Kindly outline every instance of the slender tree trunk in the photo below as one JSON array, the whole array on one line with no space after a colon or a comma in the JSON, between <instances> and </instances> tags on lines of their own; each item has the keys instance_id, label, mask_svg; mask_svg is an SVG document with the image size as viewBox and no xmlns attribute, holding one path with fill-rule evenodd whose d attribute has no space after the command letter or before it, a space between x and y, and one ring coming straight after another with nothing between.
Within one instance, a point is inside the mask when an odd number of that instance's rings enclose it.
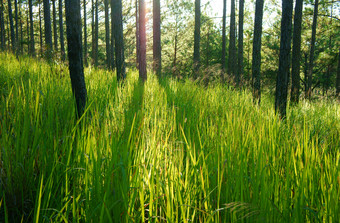
<instances>
[{"instance_id":1,"label":"slender tree trunk","mask_svg":"<svg viewBox=\"0 0 340 223\"><path fill-rule=\"evenodd\" d=\"M294 17L294 23L293 40L292 61L292 76L291 97L291 102L293 103L297 103L299 102L300 82L300 71L301 49L301 28L302 18L303 4L303 0L296 0L295 10Z\"/></svg>"},{"instance_id":2,"label":"slender tree trunk","mask_svg":"<svg viewBox=\"0 0 340 223\"><path fill-rule=\"evenodd\" d=\"M1 7L0 10L0 20L1 36L1 50L3 51L5 48L5 43L6 45L5 38L5 32L4 28L5 30L4 21L4 15L3 11L4 11L3 5L3 1L1 0L0 7Z\"/></svg>"},{"instance_id":3,"label":"slender tree trunk","mask_svg":"<svg viewBox=\"0 0 340 223\"><path fill-rule=\"evenodd\" d=\"M315 0L314 11L313 21L312 30L312 34L310 51L309 66L308 70L307 87L306 98L311 98L312 88L312 78L313 72L314 54L315 49L316 33L317 20L318 10L318 4L319 0Z\"/></svg>"},{"instance_id":4,"label":"slender tree trunk","mask_svg":"<svg viewBox=\"0 0 340 223\"><path fill-rule=\"evenodd\" d=\"M140 54L139 73L139 78L144 81L146 81L147 77L146 50L146 38L145 19L145 15L146 13L145 8L146 10L145 0L139 0L139 28L140 50Z\"/></svg>"},{"instance_id":5,"label":"slender tree trunk","mask_svg":"<svg viewBox=\"0 0 340 223\"><path fill-rule=\"evenodd\" d=\"M95 7L94 0L91 0L91 9L92 7L91 14L91 35L92 43L91 41L92 49L91 56L92 64L94 64L95 58Z\"/></svg>"},{"instance_id":6,"label":"slender tree trunk","mask_svg":"<svg viewBox=\"0 0 340 223\"><path fill-rule=\"evenodd\" d=\"M94 47L95 45L94 54L94 66L97 67L98 65L98 25L99 21L98 16L98 0L96 0L95 5L95 38L94 36L95 40Z\"/></svg>"},{"instance_id":7,"label":"slender tree trunk","mask_svg":"<svg viewBox=\"0 0 340 223\"><path fill-rule=\"evenodd\" d=\"M160 0L153 0L153 64L154 72L156 73L158 77L161 77L162 64L161 63L161 31L160 12Z\"/></svg>"},{"instance_id":8,"label":"slender tree trunk","mask_svg":"<svg viewBox=\"0 0 340 223\"><path fill-rule=\"evenodd\" d=\"M222 30L222 55L221 62L222 68L221 77L221 81L224 82L225 75L226 61L226 17L227 5L227 1L225 0L223 0L223 16L222 23L223 21Z\"/></svg>"},{"instance_id":9,"label":"slender tree trunk","mask_svg":"<svg viewBox=\"0 0 340 223\"><path fill-rule=\"evenodd\" d=\"M63 18L63 5L62 0L59 0L59 24L60 40L61 56L62 61L65 61L65 52L64 39L64 35Z\"/></svg>"},{"instance_id":10,"label":"slender tree trunk","mask_svg":"<svg viewBox=\"0 0 340 223\"><path fill-rule=\"evenodd\" d=\"M236 78L236 85L239 86L240 82L241 77L242 79L243 71L243 29L244 11L244 0L239 0L239 29L238 48L238 64L237 62L238 68Z\"/></svg>"},{"instance_id":11,"label":"slender tree trunk","mask_svg":"<svg viewBox=\"0 0 340 223\"><path fill-rule=\"evenodd\" d=\"M15 5L15 31L16 35L15 33L16 47L16 54L20 53L19 52L19 34L18 29L19 31L18 15L18 4L17 0L14 1Z\"/></svg>"},{"instance_id":12,"label":"slender tree trunk","mask_svg":"<svg viewBox=\"0 0 340 223\"><path fill-rule=\"evenodd\" d=\"M86 0L83 0L84 14L84 61L85 67L88 66L88 61L87 56L88 58L87 49L87 15L86 4Z\"/></svg>"},{"instance_id":13,"label":"slender tree trunk","mask_svg":"<svg viewBox=\"0 0 340 223\"><path fill-rule=\"evenodd\" d=\"M39 1L39 24L40 40L40 53L42 57L43 54L43 41L42 28L42 24L41 9L41 4Z\"/></svg>"},{"instance_id":14,"label":"slender tree trunk","mask_svg":"<svg viewBox=\"0 0 340 223\"><path fill-rule=\"evenodd\" d=\"M114 16L113 14L114 19L115 37L115 51L116 59L117 79L118 81L126 79L125 68L124 45L123 35L123 31L122 10L122 1L120 0L113 0L113 6L114 12L113 10Z\"/></svg>"},{"instance_id":15,"label":"slender tree trunk","mask_svg":"<svg viewBox=\"0 0 340 223\"><path fill-rule=\"evenodd\" d=\"M66 14L67 36L68 49L69 67L72 89L73 94L76 100L78 119L82 116L85 107L87 96L87 92L85 84L83 65L82 50L81 22L80 7L80 0L66 0L65 3Z\"/></svg>"},{"instance_id":16,"label":"slender tree trunk","mask_svg":"<svg viewBox=\"0 0 340 223\"><path fill-rule=\"evenodd\" d=\"M336 94L339 100L340 98L340 49L339 47L338 60L338 66L337 70L336 85Z\"/></svg>"},{"instance_id":17,"label":"slender tree trunk","mask_svg":"<svg viewBox=\"0 0 340 223\"><path fill-rule=\"evenodd\" d=\"M136 10L135 14L136 20L136 68L139 69L139 59L140 51L139 34L139 17L138 15L139 11L138 4L138 0L135 0L135 6Z\"/></svg>"},{"instance_id":18,"label":"slender tree trunk","mask_svg":"<svg viewBox=\"0 0 340 223\"><path fill-rule=\"evenodd\" d=\"M44 16L45 34L45 38L46 52L46 56L49 61L52 59L52 33L51 24L50 7L50 1L48 0L43 0L44 10Z\"/></svg>"},{"instance_id":19,"label":"slender tree trunk","mask_svg":"<svg viewBox=\"0 0 340 223\"><path fill-rule=\"evenodd\" d=\"M262 30L263 8L264 4L264 0L256 0L255 18L254 33L253 47L252 64L252 74L253 96L253 100L256 105L256 103L260 104L261 100L261 46Z\"/></svg>"},{"instance_id":20,"label":"slender tree trunk","mask_svg":"<svg viewBox=\"0 0 340 223\"><path fill-rule=\"evenodd\" d=\"M12 48L13 53L15 52L16 46L15 34L14 30L13 17L12 13L11 0L8 0L8 8L9 18L10 26L11 36L10 34L11 38Z\"/></svg>"},{"instance_id":21,"label":"slender tree trunk","mask_svg":"<svg viewBox=\"0 0 340 223\"><path fill-rule=\"evenodd\" d=\"M235 79L236 69L236 38L235 19L235 0L231 0L231 8L230 27L230 36L229 49L228 68L228 74L233 76Z\"/></svg>"},{"instance_id":22,"label":"slender tree trunk","mask_svg":"<svg viewBox=\"0 0 340 223\"><path fill-rule=\"evenodd\" d=\"M29 0L29 9L30 25L30 54L33 56L35 56L35 46L34 35L34 31L33 22L34 24L33 17L33 11L32 0Z\"/></svg>"},{"instance_id":23,"label":"slender tree trunk","mask_svg":"<svg viewBox=\"0 0 340 223\"><path fill-rule=\"evenodd\" d=\"M53 26L54 42L54 51L57 52L58 50L58 39L57 26L56 15L56 11L55 0L52 0L52 4L53 8L52 6L53 12L52 11L53 15Z\"/></svg>"},{"instance_id":24,"label":"slender tree trunk","mask_svg":"<svg viewBox=\"0 0 340 223\"><path fill-rule=\"evenodd\" d=\"M20 1L19 4L19 16L20 32L20 42L19 46L20 48L20 52L23 53L23 43L22 45L23 39L23 27L22 16L23 18L22 13L22 9Z\"/></svg>"},{"instance_id":25,"label":"slender tree trunk","mask_svg":"<svg viewBox=\"0 0 340 223\"><path fill-rule=\"evenodd\" d=\"M194 60L193 58L194 66L194 77L195 79L198 78L199 74L200 64L200 35L201 21L201 17L200 0L195 0L195 22L194 41Z\"/></svg>"},{"instance_id":26,"label":"slender tree trunk","mask_svg":"<svg viewBox=\"0 0 340 223\"><path fill-rule=\"evenodd\" d=\"M105 10L105 25L106 43L106 49L107 67L110 68L111 60L110 56L111 58L110 36L110 31L109 14L109 0L104 0Z\"/></svg>"},{"instance_id":27,"label":"slender tree trunk","mask_svg":"<svg viewBox=\"0 0 340 223\"><path fill-rule=\"evenodd\" d=\"M110 66L113 71L116 66L115 65L115 30L114 26L115 22L114 13L114 1L116 0L111 0L111 51L111 63L110 61L111 65Z\"/></svg>"},{"instance_id":28,"label":"slender tree trunk","mask_svg":"<svg viewBox=\"0 0 340 223\"><path fill-rule=\"evenodd\" d=\"M282 5L282 9L281 32L280 48L279 65L279 69L277 77L276 87L275 110L280 116L283 120L286 116L286 112L287 100L289 77L290 69L290 61L291 42L292 24L292 20L293 0L283 0Z\"/></svg>"}]
</instances>

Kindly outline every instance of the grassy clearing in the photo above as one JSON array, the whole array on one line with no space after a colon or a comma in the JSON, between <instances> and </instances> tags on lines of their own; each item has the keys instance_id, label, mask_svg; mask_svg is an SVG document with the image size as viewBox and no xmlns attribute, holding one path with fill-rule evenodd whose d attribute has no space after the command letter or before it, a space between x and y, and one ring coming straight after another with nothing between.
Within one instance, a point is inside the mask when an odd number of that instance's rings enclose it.
<instances>
[{"instance_id":1,"label":"grassy clearing","mask_svg":"<svg viewBox=\"0 0 340 223\"><path fill-rule=\"evenodd\" d=\"M88 107L81 123L75 121L74 103L67 68L63 65L49 65L33 59L21 58L19 62L11 55L0 53L0 222L31 221L38 222L255 222L336 222L340 217L340 181L339 177L340 145L340 106L336 101L306 102L289 109L287 121L282 122L274 115L272 98L264 96L262 107L252 106L251 95L248 91L239 92L220 85L216 85L205 88L189 81L181 82L171 79L159 81L151 75L145 86L139 83L137 73L132 71L124 84L117 84L114 74L106 71L87 68L85 72L89 98Z\"/></svg>"}]
</instances>

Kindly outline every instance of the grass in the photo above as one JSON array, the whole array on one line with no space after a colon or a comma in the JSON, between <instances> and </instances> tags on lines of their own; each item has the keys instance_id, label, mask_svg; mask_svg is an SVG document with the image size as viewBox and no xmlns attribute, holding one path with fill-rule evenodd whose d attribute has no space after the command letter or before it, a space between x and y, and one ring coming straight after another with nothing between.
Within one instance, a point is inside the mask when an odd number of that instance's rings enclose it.
<instances>
[{"instance_id":1,"label":"grass","mask_svg":"<svg viewBox=\"0 0 340 223\"><path fill-rule=\"evenodd\" d=\"M251 93L247 90L239 91L217 84L205 88L188 80L180 82L170 78L159 81L151 74L144 85L139 82L137 72L131 70L125 83L117 84L115 75L111 72L89 68L84 71L88 92L88 107L80 123L76 121L74 104L67 67L61 64L50 65L34 59L22 58L18 61L12 54L0 53L0 222L154 222L337 222L340 218L340 181L339 177L340 147L340 105L335 101L302 102L288 110L286 120L282 121L274 114L272 97L264 94L261 107L252 105Z\"/></svg>"}]
</instances>

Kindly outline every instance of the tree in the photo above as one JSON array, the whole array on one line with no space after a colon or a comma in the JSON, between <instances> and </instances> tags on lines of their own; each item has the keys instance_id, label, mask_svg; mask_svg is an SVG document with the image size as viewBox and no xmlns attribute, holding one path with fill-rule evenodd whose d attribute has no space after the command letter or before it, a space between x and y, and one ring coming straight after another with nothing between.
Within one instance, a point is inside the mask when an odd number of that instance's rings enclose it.
<instances>
[{"instance_id":1,"label":"tree","mask_svg":"<svg viewBox=\"0 0 340 223\"><path fill-rule=\"evenodd\" d=\"M35 54L35 46L34 35L34 31L33 22L34 24L33 17L33 11L32 0L29 0L29 9L30 25L30 53L33 57Z\"/></svg>"},{"instance_id":2,"label":"tree","mask_svg":"<svg viewBox=\"0 0 340 223\"><path fill-rule=\"evenodd\" d=\"M88 65L87 56L88 56L87 51L87 17L86 4L86 0L83 0L84 14L84 63L86 67Z\"/></svg>"},{"instance_id":3,"label":"tree","mask_svg":"<svg viewBox=\"0 0 340 223\"><path fill-rule=\"evenodd\" d=\"M226 61L226 17L227 5L227 1L225 0L223 0L223 15L222 36L222 55L221 62L222 66L221 79L223 83L224 81L224 77Z\"/></svg>"},{"instance_id":4,"label":"tree","mask_svg":"<svg viewBox=\"0 0 340 223\"><path fill-rule=\"evenodd\" d=\"M125 68L124 45L123 32L122 11L122 1L120 0L114 0L112 1L113 5L113 10L114 26L115 30L114 34L115 38L115 53L116 59L117 79L118 81L126 79Z\"/></svg>"},{"instance_id":5,"label":"tree","mask_svg":"<svg viewBox=\"0 0 340 223\"><path fill-rule=\"evenodd\" d=\"M256 0L255 16L254 33L253 47L252 64L252 77L253 95L253 99L254 103L256 103L260 104L261 98L261 44L262 30L263 8L264 4L264 0Z\"/></svg>"},{"instance_id":6,"label":"tree","mask_svg":"<svg viewBox=\"0 0 340 223\"><path fill-rule=\"evenodd\" d=\"M98 31L99 33L98 28L99 23L98 14L98 0L96 0L95 5L95 19L94 40L94 66L97 67L98 65Z\"/></svg>"},{"instance_id":7,"label":"tree","mask_svg":"<svg viewBox=\"0 0 340 223\"><path fill-rule=\"evenodd\" d=\"M59 0L59 21L60 43L61 53L61 57L62 61L65 61L65 51L64 40L64 36L63 19L63 5L62 0Z\"/></svg>"},{"instance_id":8,"label":"tree","mask_svg":"<svg viewBox=\"0 0 340 223\"><path fill-rule=\"evenodd\" d=\"M42 23L41 8L41 1L39 1L39 28L40 44L40 53L42 56L43 52L43 39L42 35L43 37L42 32Z\"/></svg>"},{"instance_id":9,"label":"tree","mask_svg":"<svg viewBox=\"0 0 340 223\"><path fill-rule=\"evenodd\" d=\"M141 80L146 81L147 77L146 60L146 38L145 19L145 10L146 6L145 4L145 0L139 0L139 37L140 47L140 51L139 72L139 76Z\"/></svg>"},{"instance_id":10,"label":"tree","mask_svg":"<svg viewBox=\"0 0 340 223\"><path fill-rule=\"evenodd\" d=\"M299 101L300 83L300 75L301 45L301 30L302 18L303 0L296 0L295 10L294 17L294 25L293 40L292 61L292 76L291 97L291 102L296 103L300 102Z\"/></svg>"},{"instance_id":11,"label":"tree","mask_svg":"<svg viewBox=\"0 0 340 223\"><path fill-rule=\"evenodd\" d=\"M46 53L47 59L50 60L52 59L52 32L51 25L50 8L50 4L49 0L43 0L44 12L44 16L45 34L45 43L47 52Z\"/></svg>"},{"instance_id":12,"label":"tree","mask_svg":"<svg viewBox=\"0 0 340 223\"><path fill-rule=\"evenodd\" d=\"M307 80L306 79L307 87L306 98L310 98L311 97L312 89L312 76L313 72L314 54L315 48L316 30L317 22L318 8L318 4L319 0L315 0L314 11L313 20L312 31L312 35L310 47L309 64Z\"/></svg>"},{"instance_id":13,"label":"tree","mask_svg":"<svg viewBox=\"0 0 340 223\"><path fill-rule=\"evenodd\" d=\"M275 110L277 112L279 112L281 118L285 119L286 113L287 99L289 78L290 66L291 37L292 29L292 18L293 0L282 0L282 9L281 32L280 48L279 65L279 69L277 77L276 87Z\"/></svg>"},{"instance_id":14,"label":"tree","mask_svg":"<svg viewBox=\"0 0 340 223\"><path fill-rule=\"evenodd\" d=\"M52 0L52 5L53 21L53 26L54 42L54 49L56 53L58 49L58 41L57 26L56 15L56 11L55 0Z\"/></svg>"},{"instance_id":15,"label":"tree","mask_svg":"<svg viewBox=\"0 0 340 223\"><path fill-rule=\"evenodd\" d=\"M115 19L114 16L114 1L116 0L111 0L111 51L110 49L111 54L110 61L111 59L111 64L110 66L112 70L115 68L115 32L114 24Z\"/></svg>"},{"instance_id":16,"label":"tree","mask_svg":"<svg viewBox=\"0 0 340 223\"><path fill-rule=\"evenodd\" d=\"M16 42L14 30L13 18L12 11L11 0L8 0L8 10L9 18L10 26L11 36L12 48L13 52L15 52L16 46Z\"/></svg>"},{"instance_id":17,"label":"tree","mask_svg":"<svg viewBox=\"0 0 340 223\"><path fill-rule=\"evenodd\" d=\"M195 0L195 22L194 41L194 61L193 59L194 65L194 78L197 78L200 66L200 37L201 19L201 13L200 4L200 0Z\"/></svg>"},{"instance_id":18,"label":"tree","mask_svg":"<svg viewBox=\"0 0 340 223\"><path fill-rule=\"evenodd\" d=\"M154 71L157 75L159 78L161 75L162 66L161 63L161 35L160 12L160 0L153 0L153 65Z\"/></svg>"},{"instance_id":19,"label":"tree","mask_svg":"<svg viewBox=\"0 0 340 223\"><path fill-rule=\"evenodd\" d=\"M0 10L0 20L1 36L1 50L4 50L5 48L6 43L4 25L5 24L4 21L4 14L3 1L1 1Z\"/></svg>"},{"instance_id":20,"label":"tree","mask_svg":"<svg viewBox=\"0 0 340 223\"><path fill-rule=\"evenodd\" d=\"M106 63L109 69L110 67L111 61L110 56L111 58L110 36L110 31L109 14L109 0L104 0L105 16L105 29L106 39L105 37L106 43L106 56L107 60Z\"/></svg>"},{"instance_id":21,"label":"tree","mask_svg":"<svg viewBox=\"0 0 340 223\"><path fill-rule=\"evenodd\" d=\"M136 35L135 33L136 39L136 68L139 69L139 57L140 53L139 36L139 21L138 12L139 14L138 5L138 0L135 0L135 6L136 10L135 11L136 27Z\"/></svg>"},{"instance_id":22,"label":"tree","mask_svg":"<svg viewBox=\"0 0 340 223\"><path fill-rule=\"evenodd\" d=\"M69 64L69 69L73 94L76 100L78 119L82 116L85 106L87 97L87 93L85 83L83 65L82 50L81 27L80 2L80 0L65 0L66 15L67 35L68 52Z\"/></svg>"},{"instance_id":23,"label":"tree","mask_svg":"<svg viewBox=\"0 0 340 223\"><path fill-rule=\"evenodd\" d=\"M238 49L238 62L237 64L238 66L236 78L236 84L238 87L240 83L240 79L243 73L243 29L244 11L244 0L239 0L239 30Z\"/></svg>"},{"instance_id":24,"label":"tree","mask_svg":"<svg viewBox=\"0 0 340 223\"><path fill-rule=\"evenodd\" d=\"M231 0L231 8L230 27L230 36L229 49L228 68L228 74L233 76L235 78L236 74L235 70L236 66L236 38L235 19L235 0Z\"/></svg>"}]
</instances>

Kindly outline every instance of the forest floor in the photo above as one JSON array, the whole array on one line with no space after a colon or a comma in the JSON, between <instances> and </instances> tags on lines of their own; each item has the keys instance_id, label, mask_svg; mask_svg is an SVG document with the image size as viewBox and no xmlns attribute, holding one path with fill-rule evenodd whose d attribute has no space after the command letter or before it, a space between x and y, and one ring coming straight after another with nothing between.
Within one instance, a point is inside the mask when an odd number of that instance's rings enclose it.
<instances>
[{"instance_id":1,"label":"forest floor","mask_svg":"<svg viewBox=\"0 0 340 223\"><path fill-rule=\"evenodd\" d=\"M340 218L340 104L332 99L312 102L302 101L297 106L289 106L286 120L282 121L275 115L272 96L264 93L260 107L253 105L250 90L238 91L220 84L213 84L207 87L201 86L190 81L178 81L168 78L159 81L152 73L145 84L138 82L138 72L129 72L126 81L118 84L115 75L108 71L88 68L84 71L88 92L88 101L85 114L76 122L75 108L67 66L59 64L50 65L38 60L27 58L16 59L12 55L0 53L0 222L121 222L326 222L337 222Z\"/></svg>"}]
</instances>

